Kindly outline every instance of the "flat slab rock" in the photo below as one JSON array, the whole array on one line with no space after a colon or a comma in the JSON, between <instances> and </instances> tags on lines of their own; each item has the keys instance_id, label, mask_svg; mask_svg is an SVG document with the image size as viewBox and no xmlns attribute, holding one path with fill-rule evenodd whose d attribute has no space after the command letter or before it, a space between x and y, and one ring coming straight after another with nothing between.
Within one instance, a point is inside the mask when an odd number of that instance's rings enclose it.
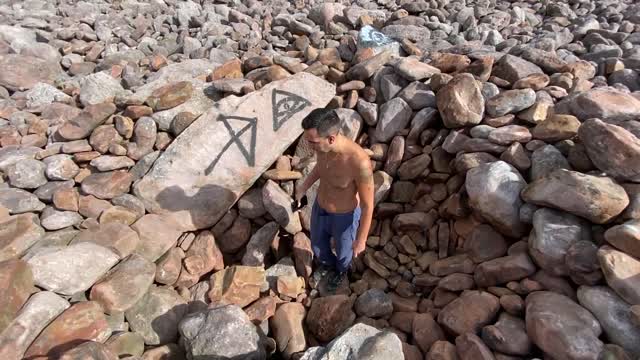
<instances>
[{"instance_id":1,"label":"flat slab rock","mask_svg":"<svg viewBox=\"0 0 640 360\"><path fill-rule=\"evenodd\" d=\"M260 90L240 98L231 96L224 99L197 120L178 137L157 160L148 174L134 185L134 192L144 203L147 210L153 213L168 215L184 232L209 227L216 223L241 196L302 132L301 121L313 108L324 107L335 94L335 86L309 73L300 73L286 79L271 83Z\"/></svg>"},{"instance_id":2,"label":"flat slab rock","mask_svg":"<svg viewBox=\"0 0 640 360\"><path fill-rule=\"evenodd\" d=\"M72 295L88 289L115 264L121 259L112 251L99 245L87 242L82 242L65 247L50 247L44 248L27 260L33 272L34 280L36 285L63 295Z\"/></svg>"}]
</instances>

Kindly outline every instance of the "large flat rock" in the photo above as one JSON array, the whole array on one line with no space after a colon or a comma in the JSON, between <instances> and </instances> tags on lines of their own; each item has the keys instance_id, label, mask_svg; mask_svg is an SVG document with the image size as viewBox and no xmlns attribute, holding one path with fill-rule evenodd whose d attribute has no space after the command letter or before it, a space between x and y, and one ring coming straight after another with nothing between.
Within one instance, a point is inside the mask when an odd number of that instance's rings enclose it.
<instances>
[{"instance_id":1,"label":"large flat rock","mask_svg":"<svg viewBox=\"0 0 640 360\"><path fill-rule=\"evenodd\" d=\"M336 91L333 85L311 74L301 73L286 79L271 83L260 90L240 98L231 96L219 102L184 131L166 150L146 176L134 185L134 193L142 199L148 211L172 220L183 230L188 231L210 227L218 221L236 201L259 177L302 133L301 120L316 107L323 107L330 101Z\"/></svg>"}]
</instances>

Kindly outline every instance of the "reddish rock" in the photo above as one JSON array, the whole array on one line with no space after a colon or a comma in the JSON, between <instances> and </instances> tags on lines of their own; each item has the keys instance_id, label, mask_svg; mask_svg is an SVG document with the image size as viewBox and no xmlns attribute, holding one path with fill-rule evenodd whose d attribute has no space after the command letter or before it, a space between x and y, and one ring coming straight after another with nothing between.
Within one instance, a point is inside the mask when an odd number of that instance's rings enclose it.
<instances>
[{"instance_id":1,"label":"reddish rock","mask_svg":"<svg viewBox=\"0 0 640 360\"><path fill-rule=\"evenodd\" d=\"M597 359L603 347L603 343L599 340L602 330L596 318L587 310L567 297L550 291L538 291L526 296L526 331L532 342L546 353L556 359Z\"/></svg>"},{"instance_id":2,"label":"reddish rock","mask_svg":"<svg viewBox=\"0 0 640 360\"><path fill-rule=\"evenodd\" d=\"M0 262L0 293L3 293L0 297L0 333L6 328L13 319L32 293L35 291L33 277L31 270L26 262L16 259Z\"/></svg>"},{"instance_id":3,"label":"reddish rock","mask_svg":"<svg viewBox=\"0 0 640 360\"><path fill-rule=\"evenodd\" d=\"M177 282L177 286L182 286L189 287L195 285L203 275L212 271L218 271L224 269L224 263L223 256L217 245L213 234L209 231L203 231L198 234L186 253L183 261L184 268Z\"/></svg>"},{"instance_id":4,"label":"reddish rock","mask_svg":"<svg viewBox=\"0 0 640 360\"><path fill-rule=\"evenodd\" d=\"M472 333L466 333L456 338L456 351L460 360L494 360L495 358L492 352L478 336Z\"/></svg>"},{"instance_id":5,"label":"reddish rock","mask_svg":"<svg viewBox=\"0 0 640 360\"><path fill-rule=\"evenodd\" d=\"M305 322L310 331L319 341L326 342L330 341L345 330L352 325L356 318L356 314L351 310L351 299L345 295L334 295L315 299L312 303L311 308L308 313Z\"/></svg>"},{"instance_id":6,"label":"reddish rock","mask_svg":"<svg viewBox=\"0 0 640 360\"><path fill-rule=\"evenodd\" d=\"M74 304L60 315L50 324L45 328L31 345L25 354L26 358L41 356L46 356L55 357L81 343L85 341L92 341L103 342L107 340L111 334L111 329L103 313L102 308L97 302L89 301L85 301Z\"/></svg>"},{"instance_id":7,"label":"reddish rock","mask_svg":"<svg viewBox=\"0 0 640 360\"><path fill-rule=\"evenodd\" d=\"M311 242L304 232L298 232L294 237L293 250L293 254L297 273L305 278L305 280L308 280L312 273L312 268L313 252L311 246Z\"/></svg>"},{"instance_id":8,"label":"reddish rock","mask_svg":"<svg viewBox=\"0 0 640 360\"><path fill-rule=\"evenodd\" d=\"M106 313L111 314L124 312L130 308L139 300L143 297L153 282L155 271L155 265L139 255L133 254L118 264L105 275L103 279L92 287L90 294L90 299L95 301L101 305Z\"/></svg>"},{"instance_id":9,"label":"reddish rock","mask_svg":"<svg viewBox=\"0 0 640 360\"><path fill-rule=\"evenodd\" d=\"M185 256L184 252L181 248L177 247L176 248L172 248L168 251L156 262L157 266L156 265L155 281L161 284L170 285L174 285L178 280L181 274L182 266L182 260Z\"/></svg>"},{"instance_id":10,"label":"reddish rock","mask_svg":"<svg viewBox=\"0 0 640 360\"><path fill-rule=\"evenodd\" d=\"M144 116L149 116L153 113L153 109L147 106L139 105L131 105L126 108L122 115L123 116L136 120Z\"/></svg>"},{"instance_id":11,"label":"reddish rock","mask_svg":"<svg viewBox=\"0 0 640 360\"><path fill-rule=\"evenodd\" d=\"M478 287L484 287L493 286L501 284L505 284L510 281L516 281L532 275L536 272L536 267L529 257L526 253L520 253L495 259L482 263L475 269L474 278Z\"/></svg>"},{"instance_id":12,"label":"reddish rock","mask_svg":"<svg viewBox=\"0 0 640 360\"><path fill-rule=\"evenodd\" d=\"M426 357L427 360L457 360L456 346L447 341L436 341L432 346Z\"/></svg>"},{"instance_id":13,"label":"reddish rock","mask_svg":"<svg viewBox=\"0 0 640 360\"><path fill-rule=\"evenodd\" d=\"M135 252L151 261L155 261L163 255L167 251L176 244L177 240L182 232L178 229L170 222L158 215L152 214L146 214L130 227L137 232L140 239Z\"/></svg>"},{"instance_id":14,"label":"reddish rock","mask_svg":"<svg viewBox=\"0 0 640 360\"><path fill-rule=\"evenodd\" d=\"M438 324L430 314L418 314L413 318L412 335L416 343L423 352L427 353L435 342L441 340L445 340L444 333Z\"/></svg>"},{"instance_id":15,"label":"reddish rock","mask_svg":"<svg viewBox=\"0 0 640 360\"><path fill-rule=\"evenodd\" d=\"M193 92L193 84L189 81L180 81L182 82L171 83L156 89L146 101L147 104L155 111L159 111L173 108L185 102L190 99Z\"/></svg>"},{"instance_id":16,"label":"reddish rock","mask_svg":"<svg viewBox=\"0 0 640 360\"><path fill-rule=\"evenodd\" d=\"M499 299L495 296L487 292L477 291L474 290L466 292L443 308L438 315L438 322L446 330L451 333L458 335L469 332L476 333L484 326L490 324L500 309Z\"/></svg>"},{"instance_id":17,"label":"reddish rock","mask_svg":"<svg viewBox=\"0 0 640 360\"><path fill-rule=\"evenodd\" d=\"M57 359L60 360L85 360L89 359L94 360L116 360L119 358L103 344L91 341L90 342L86 342L66 352Z\"/></svg>"},{"instance_id":18,"label":"reddish rock","mask_svg":"<svg viewBox=\"0 0 640 360\"><path fill-rule=\"evenodd\" d=\"M128 192L133 179L132 175L130 173L123 171L111 171L113 172L99 173L95 173L90 175L82 181L81 187L83 192L101 199L111 199Z\"/></svg>"},{"instance_id":19,"label":"reddish rock","mask_svg":"<svg viewBox=\"0 0 640 360\"><path fill-rule=\"evenodd\" d=\"M126 257L136 249L139 243L139 237L137 233L130 228L130 227L120 223L107 223L81 231L72 241L72 243L87 242L92 242L111 249L122 258Z\"/></svg>"},{"instance_id":20,"label":"reddish rock","mask_svg":"<svg viewBox=\"0 0 640 360\"><path fill-rule=\"evenodd\" d=\"M233 304L244 307L258 299L260 296L260 290L266 281L265 272L263 267L238 266L233 266L217 272L210 279L210 290L208 295L212 303Z\"/></svg>"},{"instance_id":21,"label":"reddish rock","mask_svg":"<svg viewBox=\"0 0 640 360\"><path fill-rule=\"evenodd\" d=\"M265 321L272 317L275 313L278 300L272 296L266 296L256 301L245 309L245 312L249 318L253 322L257 325L264 321Z\"/></svg>"}]
</instances>

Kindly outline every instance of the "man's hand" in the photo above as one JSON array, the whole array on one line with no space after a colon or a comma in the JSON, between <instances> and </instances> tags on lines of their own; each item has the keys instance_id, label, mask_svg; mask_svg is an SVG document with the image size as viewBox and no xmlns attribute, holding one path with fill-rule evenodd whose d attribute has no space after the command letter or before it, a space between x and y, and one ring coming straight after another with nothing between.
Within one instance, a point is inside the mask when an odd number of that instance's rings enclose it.
<instances>
[{"instance_id":1,"label":"man's hand","mask_svg":"<svg viewBox=\"0 0 640 360\"><path fill-rule=\"evenodd\" d=\"M363 253L366 248L366 241L359 240L355 240L353 244L353 254L354 258L359 256L362 252Z\"/></svg>"},{"instance_id":2,"label":"man's hand","mask_svg":"<svg viewBox=\"0 0 640 360\"><path fill-rule=\"evenodd\" d=\"M294 197L295 196L294 200L297 202L301 201L301 199L305 196L306 192L306 188L305 190L303 186L299 186L301 187L297 187L295 193Z\"/></svg>"}]
</instances>

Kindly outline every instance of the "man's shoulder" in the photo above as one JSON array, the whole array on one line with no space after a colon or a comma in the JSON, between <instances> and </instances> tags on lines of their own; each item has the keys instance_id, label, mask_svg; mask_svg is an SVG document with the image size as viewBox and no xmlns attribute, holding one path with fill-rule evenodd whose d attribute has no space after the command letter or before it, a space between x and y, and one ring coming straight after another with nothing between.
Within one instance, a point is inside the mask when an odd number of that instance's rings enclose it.
<instances>
[{"instance_id":1,"label":"man's shoulder","mask_svg":"<svg viewBox=\"0 0 640 360\"><path fill-rule=\"evenodd\" d=\"M351 161L355 163L361 163L367 161L369 161L369 156L362 147L355 142L351 140L350 141L351 143L349 149L349 153Z\"/></svg>"}]
</instances>

